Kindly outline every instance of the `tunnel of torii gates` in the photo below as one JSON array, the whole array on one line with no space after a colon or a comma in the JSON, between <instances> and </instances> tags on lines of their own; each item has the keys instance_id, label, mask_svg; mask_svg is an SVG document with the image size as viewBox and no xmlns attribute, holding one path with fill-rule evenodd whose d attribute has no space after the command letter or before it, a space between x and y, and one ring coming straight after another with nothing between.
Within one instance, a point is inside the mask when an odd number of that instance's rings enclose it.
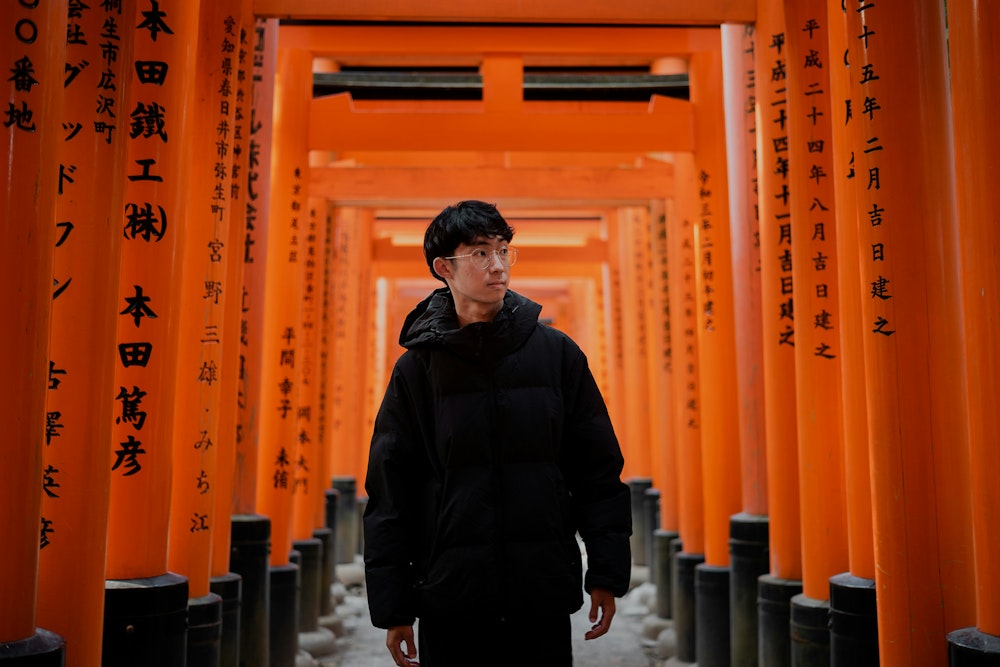
<instances>
[{"instance_id":1,"label":"tunnel of torii gates","mask_svg":"<svg viewBox=\"0 0 1000 667\"><path fill-rule=\"evenodd\" d=\"M316 621L307 569L313 555L359 541L356 523L329 508L362 503L368 441L404 314L435 285L420 253L423 228L442 206L469 197L495 202L517 231L512 287L543 304L546 321L572 335L587 352L620 437L635 511L634 559L651 567L677 634L677 661L701 664L996 665L1000 647L1000 417L995 405L1000 364L990 328L998 311L995 161L1000 140L993 118L1000 64L990 39L1000 31L1000 13L968 0L943 2L781 0L450 2L258 0L17 1L0 8L5 86L2 208L3 464L0 468L0 662L19 664L237 664L291 664L297 633ZM313 94L340 73L362 71L471 72L472 99L369 99L347 92ZM529 89L552 72L599 72L682 83L681 92L640 99L532 99Z\"/></svg>"}]
</instances>

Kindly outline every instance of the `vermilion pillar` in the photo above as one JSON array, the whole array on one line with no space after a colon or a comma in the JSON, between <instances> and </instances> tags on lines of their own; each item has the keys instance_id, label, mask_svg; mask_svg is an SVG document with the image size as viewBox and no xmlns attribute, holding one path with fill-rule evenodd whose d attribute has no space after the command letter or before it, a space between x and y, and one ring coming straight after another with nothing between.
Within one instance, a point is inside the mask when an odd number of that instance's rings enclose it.
<instances>
[{"instance_id":1,"label":"vermilion pillar","mask_svg":"<svg viewBox=\"0 0 1000 667\"><path fill-rule=\"evenodd\" d=\"M764 404L761 291L761 266L757 196L756 95L755 57L757 38L753 26L727 24L721 26L731 238L733 267L734 321L736 332L740 454L742 499L741 512L730 517L731 599L731 663L735 665L756 665L758 651L757 628L757 578L769 571L768 549L766 454L764 423Z\"/></svg>"},{"instance_id":2,"label":"vermilion pillar","mask_svg":"<svg viewBox=\"0 0 1000 667\"><path fill-rule=\"evenodd\" d=\"M799 478L802 542L803 594L792 599L792 664L822 664L829 660L829 578L847 569L846 526L841 422L839 316L834 189L832 154L829 31L825 1L785 2L788 59L789 201L791 218Z\"/></svg>"},{"instance_id":3,"label":"vermilion pillar","mask_svg":"<svg viewBox=\"0 0 1000 667\"><path fill-rule=\"evenodd\" d=\"M125 202L119 223L123 239L119 295L115 309L118 330L113 394L108 397L113 422L110 458L111 478L103 653L106 664L132 664L184 659L186 632L183 613L187 605L187 578L166 571L172 468L171 445L173 437L181 273L189 167L187 162L188 114L198 32L199 5L175 0L138 8L135 25L135 59L127 88L128 102L119 119L119 131L128 134L125 180Z\"/></svg>"},{"instance_id":4,"label":"vermilion pillar","mask_svg":"<svg viewBox=\"0 0 1000 667\"><path fill-rule=\"evenodd\" d=\"M607 216L608 238L607 280L605 287L607 294L605 301L609 335L606 340L608 359L607 371L610 390L607 400L610 414L621 442L625 463L623 469L623 478L635 488L634 467L631 462L630 439L629 428L630 422L627 418L625 391L626 378L624 340L624 309L622 301L622 265L625 259L622 255L622 240L620 230L621 221L615 211L611 210ZM638 537L634 536L631 544L635 545ZM644 483L649 484L648 477Z\"/></svg>"},{"instance_id":5,"label":"vermilion pillar","mask_svg":"<svg viewBox=\"0 0 1000 667\"><path fill-rule=\"evenodd\" d=\"M861 83L854 114L859 121L861 150L856 156L859 195L859 244L868 395L880 660L882 665L942 665L946 659L946 632L974 624L970 478L962 326L961 271L955 197L944 8L935 2L906 5L850 2L848 13L852 74Z\"/></svg>"},{"instance_id":6,"label":"vermilion pillar","mask_svg":"<svg viewBox=\"0 0 1000 667\"><path fill-rule=\"evenodd\" d=\"M992 44L992 36L1000 25L998 13L977 2L950 2L948 18L958 193L959 232L961 241L964 317L967 359L972 494L974 499L972 511L976 584L976 626L949 635L951 666L978 664L983 660L1000 661L1000 495L994 473L1000 469L1000 450L996 446L1000 419L989 397L998 396L1000 362L993 339L993 323L1000 308L997 291L1000 278L995 256L1000 240L995 223L999 199L991 176L1000 142L990 111L996 108L998 92L991 82L996 80L999 65Z\"/></svg>"},{"instance_id":7,"label":"vermilion pillar","mask_svg":"<svg viewBox=\"0 0 1000 667\"><path fill-rule=\"evenodd\" d=\"M225 316L227 299L240 297L239 285L228 283L228 264L235 259L230 243L230 179L233 161L233 111L236 101L236 50L239 44L240 0L202 3L199 23L198 62L195 77L189 138L192 160L186 200L184 261L180 281L179 347L177 365L170 531L168 563L171 570L188 578L189 592L187 662L212 664L220 655L221 596L210 591L211 567L218 473L222 377L224 373L222 346L228 335Z\"/></svg>"},{"instance_id":8,"label":"vermilion pillar","mask_svg":"<svg viewBox=\"0 0 1000 667\"><path fill-rule=\"evenodd\" d=\"M726 157L724 104L721 51L694 53L691 59L691 102L695 113L696 223L696 273L699 370L701 395L712 399L701 403L701 428L705 523L705 564L698 567L698 662L703 665L728 664L730 658L729 633L729 552L728 545L730 517L741 511L741 484L738 393L734 379L737 375L733 274Z\"/></svg>"},{"instance_id":9,"label":"vermilion pillar","mask_svg":"<svg viewBox=\"0 0 1000 667\"><path fill-rule=\"evenodd\" d=\"M695 164L691 153L680 153L675 159L676 201L667 215L668 264L670 268L669 291L671 310L670 326L672 346L676 449L677 465L680 550L675 556L672 609L677 642L677 659L686 662L696 662L695 607L695 567L704 561L705 529L701 435L702 424L697 325L697 273L699 269L695 253L694 230L698 209Z\"/></svg>"},{"instance_id":10,"label":"vermilion pillar","mask_svg":"<svg viewBox=\"0 0 1000 667\"><path fill-rule=\"evenodd\" d=\"M118 10L96 6L78 8L70 13L65 62L72 64L62 80L64 89L58 159L62 175L55 213L52 316L49 349L47 414L51 429L44 455L42 477L42 514L49 527L39 553L38 624L63 636L70 647L66 664L84 666L100 663L103 620L111 445L111 424L107 417L108 397L114 394L115 349L124 183L114 176L123 173L127 134L119 119L125 117L125 83L130 75L135 5L130 3Z\"/></svg>"},{"instance_id":11,"label":"vermilion pillar","mask_svg":"<svg viewBox=\"0 0 1000 667\"><path fill-rule=\"evenodd\" d=\"M789 629L790 598L801 591L802 569L800 539L797 428L797 412L795 402L795 366L791 220L789 204L789 152L787 78L788 64L784 10L781 0L759 0L757 4L755 75L756 83L756 126L761 257L761 291L763 354L764 411L767 463L770 573L759 578L759 657L762 665L789 665L791 661Z\"/></svg>"},{"instance_id":12,"label":"vermilion pillar","mask_svg":"<svg viewBox=\"0 0 1000 667\"><path fill-rule=\"evenodd\" d=\"M53 295L52 248L58 238L53 221L58 189L71 174L59 167L58 143L65 138L59 127L66 49L65 31L67 3L8 3L0 12L0 55L10 74L4 77L6 100L0 132L8 152L0 168L0 255L0 274L4 287L0 299L6 321L0 333L5 351L3 362L2 415L7 435L3 449L4 464L0 469L0 504L5 538L0 575L0 659L62 665L63 639L51 631L36 629L39 548L52 540L55 527L40 511L43 488L42 449L58 442L62 424L57 415L46 413L46 389L49 383L48 362L48 336Z\"/></svg>"},{"instance_id":13,"label":"vermilion pillar","mask_svg":"<svg viewBox=\"0 0 1000 667\"><path fill-rule=\"evenodd\" d=\"M290 48L279 50L275 89L275 105L266 280L264 295L264 323L262 344L260 422L257 480L257 509L271 520L271 636L270 651L272 661L292 660L297 650L297 628L295 623L297 567L289 564L293 535L293 494L301 463L297 458L297 435L298 349L302 336L300 321L301 265L305 258L305 238L308 227L307 195L308 171L307 139L302 130L308 117L311 94L311 65L309 52Z\"/></svg>"},{"instance_id":14,"label":"vermilion pillar","mask_svg":"<svg viewBox=\"0 0 1000 667\"><path fill-rule=\"evenodd\" d=\"M847 8L836 2L828 2L829 31L832 152L839 296L841 367L841 393L849 570L830 579L830 657L832 665L878 665L878 644L875 595L873 535L868 447L868 428L863 344L864 332L859 270L857 189L859 181L854 156L859 153L853 75L848 56Z\"/></svg>"}]
</instances>

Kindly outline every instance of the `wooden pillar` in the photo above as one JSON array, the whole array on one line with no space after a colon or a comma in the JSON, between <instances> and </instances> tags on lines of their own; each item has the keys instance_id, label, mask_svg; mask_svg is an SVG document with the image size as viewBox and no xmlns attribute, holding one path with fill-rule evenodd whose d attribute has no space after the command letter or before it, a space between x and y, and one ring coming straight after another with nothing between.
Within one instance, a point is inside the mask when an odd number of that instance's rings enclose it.
<instances>
[{"instance_id":1,"label":"wooden pillar","mask_svg":"<svg viewBox=\"0 0 1000 667\"><path fill-rule=\"evenodd\" d=\"M120 220L123 205L125 152L125 84L132 59L134 3L121 8L84 7L70 13L69 32L65 61L71 65L64 78L63 129L57 157L63 175L55 213L52 313L49 358L47 410L53 429L43 456L42 514L52 531L44 534L39 555L38 624L63 636L72 648L67 655L67 665L97 665L101 658L107 525L109 504L111 424L107 418L108 397L114 395L115 337L122 234Z\"/></svg>"},{"instance_id":2,"label":"wooden pillar","mask_svg":"<svg viewBox=\"0 0 1000 667\"><path fill-rule=\"evenodd\" d=\"M279 49L277 66L269 222L262 347L259 450L257 481L257 508L271 520L271 566L287 566L291 549L293 494L296 465L296 350L301 334L299 322L301 279L300 263L304 260L305 234L307 227L306 192L308 164L306 138L301 131L311 98L311 69L308 51Z\"/></svg>"},{"instance_id":3,"label":"wooden pillar","mask_svg":"<svg viewBox=\"0 0 1000 667\"><path fill-rule=\"evenodd\" d=\"M961 305L959 249L945 32L944 6L933 2L903 6L850 2L848 14L852 69L861 86L854 113L859 122L862 150L856 157L859 198L859 244L867 376L880 658L883 665L942 665L946 659L946 632L975 623L971 533L971 503Z\"/></svg>"},{"instance_id":4,"label":"wooden pillar","mask_svg":"<svg viewBox=\"0 0 1000 667\"><path fill-rule=\"evenodd\" d=\"M829 26L824 0L785 3L788 60L789 200L791 219L798 442L799 484L802 539L803 594L792 599L792 664L817 665L829 663L829 578L847 569L846 519L841 417L839 319L834 189L832 155Z\"/></svg>"},{"instance_id":5,"label":"wooden pillar","mask_svg":"<svg viewBox=\"0 0 1000 667\"><path fill-rule=\"evenodd\" d=\"M756 95L756 113L761 260L761 289L764 399L764 424L767 458L769 542L770 573L759 579L759 652L761 664L771 667L791 664L789 625L789 601L801 588L802 569L800 539L797 422L795 398L795 365L791 226L789 202L789 151L787 87L788 55L783 4L781 0L758 0L756 29L757 43L755 63Z\"/></svg>"},{"instance_id":6,"label":"wooden pillar","mask_svg":"<svg viewBox=\"0 0 1000 667\"><path fill-rule=\"evenodd\" d=\"M606 293L605 301L607 326L608 364L607 368L610 391L606 398L610 414L620 441L625 461L622 476L627 482L638 473L633 462L631 425L627 416L625 354L624 332L625 328L622 295L622 273L623 253L620 229L621 222L615 212L611 211L606 218L608 231L608 253Z\"/></svg>"},{"instance_id":7,"label":"wooden pillar","mask_svg":"<svg viewBox=\"0 0 1000 667\"><path fill-rule=\"evenodd\" d=\"M694 569L704 560L705 530L701 434L702 424L700 393L696 275L699 269L695 253L694 232L698 210L695 166L692 153L680 153L675 160L676 201L672 212L668 212L667 223L668 260L671 270L669 292L671 308L671 335L674 370L673 379L678 488L680 551L676 556L674 571L673 614L677 639L677 659L686 662L696 662Z\"/></svg>"},{"instance_id":8,"label":"wooden pillar","mask_svg":"<svg viewBox=\"0 0 1000 667\"><path fill-rule=\"evenodd\" d=\"M737 347L737 367L742 504L741 511L730 518L729 543L731 562L731 664L736 665L756 665L758 650L758 577L769 571L768 552L767 490L764 414L761 289L761 268L757 195L756 124L755 117L756 83L755 57L757 38L752 25L724 24L721 28L725 108L727 157L733 273L734 311Z\"/></svg>"},{"instance_id":9,"label":"wooden pillar","mask_svg":"<svg viewBox=\"0 0 1000 667\"><path fill-rule=\"evenodd\" d=\"M239 408L233 488L233 514L252 516L256 511L258 452L260 446L261 374L266 271L268 254L273 111L278 29L277 20L256 20L252 45L252 91L250 103L249 132L246 177L246 230L242 245L243 269L243 284L241 304L239 378L238 404Z\"/></svg>"},{"instance_id":10,"label":"wooden pillar","mask_svg":"<svg viewBox=\"0 0 1000 667\"><path fill-rule=\"evenodd\" d=\"M1000 452L995 443L1000 430L1000 419L989 398L997 395L1000 368L991 325L1000 309L996 296L1000 276L995 258L1000 239L995 223L999 199L991 176L1000 147L1000 139L991 117L999 97L993 82L1000 68L991 36L1000 25L1000 16L990 8L967 1L949 3L948 16L958 195L959 236L961 240L964 317L967 360L971 467L972 519L975 539L976 627L951 635L951 665L975 664L986 656L975 654L982 650L995 661L1000 653L1000 519L997 514L1000 496L994 473L1000 469Z\"/></svg>"},{"instance_id":11,"label":"wooden pillar","mask_svg":"<svg viewBox=\"0 0 1000 667\"><path fill-rule=\"evenodd\" d=\"M193 615L200 613L193 608L222 603L217 595L210 601L211 556L214 530L214 505L218 476L222 374L222 345L226 339L225 316L227 299L241 297L238 285L229 285L227 265L235 257L229 244L231 211L229 179L232 167L232 107L235 103L234 51L239 42L239 0L202 4L198 32L198 66L196 70L189 138L190 182L186 195L184 258L180 281L179 346L176 371L177 395L174 408L173 465L168 563L170 570L187 577Z\"/></svg>"},{"instance_id":12,"label":"wooden pillar","mask_svg":"<svg viewBox=\"0 0 1000 667\"><path fill-rule=\"evenodd\" d=\"M176 624L177 604L183 611L187 602L187 579L167 570L173 432L178 349L180 282L184 243L188 177L189 107L198 32L199 4L166 1L138 14L135 28L135 61L120 130L128 133L121 275L118 300L117 351L110 464L111 480L103 655L108 664L136 663L156 659L182 659L186 648L186 627ZM160 615L163 620L137 624L139 617L156 619Z\"/></svg>"},{"instance_id":13,"label":"wooden pillar","mask_svg":"<svg viewBox=\"0 0 1000 667\"><path fill-rule=\"evenodd\" d=\"M63 664L63 639L49 630L36 630L39 549L54 540L52 519L41 516L44 448L59 446L63 425L57 413L46 412L46 392L49 381L48 362L48 339L52 301L59 286L53 287L53 247L60 235L54 224L57 195L72 179L71 165L61 165L58 147L65 137L60 128L66 47L66 2L6 4L0 13L0 55L9 74L3 78L7 101L0 130L8 154L0 167L0 217L2 224L0 273L4 287L0 300L6 324L0 329L5 353L3 363L3 420L7 436L3 448L4 464L0 470L0 505L3 509L4 542L0 580L0 660L26 652L47 656L47 664Z\"/></svg>"},{"instance_id":14,"label":"wooden pillar","mask_svg":"<svg viewBox=\"0 0 1000 667\"><path fill-rule=\"evenodd\" d=\"M878 665L878 649L871 494L863 339L864 333L859 268L858 237L857 174L854 155L859 154L853 77L854 70L848 58L847 7L837 2L828 2L832 151L838 279L841 388L846 509L848 571L834 575L830 580L830 655L831 665Z\"/></svg>"}]
</instances>

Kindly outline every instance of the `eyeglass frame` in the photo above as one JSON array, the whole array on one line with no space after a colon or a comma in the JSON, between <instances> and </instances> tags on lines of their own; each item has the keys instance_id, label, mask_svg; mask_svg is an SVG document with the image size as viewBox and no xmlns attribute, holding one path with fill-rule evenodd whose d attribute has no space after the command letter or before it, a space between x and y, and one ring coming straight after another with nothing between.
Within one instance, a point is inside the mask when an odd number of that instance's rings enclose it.
<instances>
[{"instance_id":1,"label":"eyeglass frame","mask_svg":"<svg viewBox=\"0 0 1000 667\"><path fill-rule=\"evenodd\" d=\"M451 260L474 257L480 250L487 253L487 257L486 261L483 265L478 267L481 270L485 270L490 267L495 256L500 261L502 265L508 268L516 263L519 247L508 245L500 248L488 250L484 248L477 249L476 251L467 254L441 257L442 259ZM508 261L505 262L503 257L500 256L500 252L506 249L508 253Z\"/></svg>"}]
</instances>

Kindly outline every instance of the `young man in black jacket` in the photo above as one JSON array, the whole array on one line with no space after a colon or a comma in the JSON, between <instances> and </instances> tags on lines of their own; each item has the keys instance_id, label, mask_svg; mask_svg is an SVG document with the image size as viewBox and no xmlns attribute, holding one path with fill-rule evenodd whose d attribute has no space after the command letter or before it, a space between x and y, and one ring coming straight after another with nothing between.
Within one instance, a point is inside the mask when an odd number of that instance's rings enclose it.
<instances>
[{"instance_id":1,"label":"young man in black jacket","mask_svg":"<svg viewBox=\"0 0 1000 667\"><path fill-rule=\"evenodd\" d=\"M541 307L507 288L517 249L510 245L514 231L492 204L466 200L443 210L425 231L424 252L431 274L448 285L433 292L408 315L399 338L405 351L396 364L375 422L367 472L364 547L369 605L373 625L387 629L387 647L399 667L416 664L418 646L423 667L482 665L572 665L570 615L582 607L584 589L591 595L589 640L607 633L615 612L615 598L627 593L631 568L629 537L631 533L630 492L620 479L623 459L605 404L581 350L568 336L537 321ZM588 569L584 580L577 532L584 542ZM415 646L413 626L418 617L418 641Z\"/></svg>"}]
</instances>

